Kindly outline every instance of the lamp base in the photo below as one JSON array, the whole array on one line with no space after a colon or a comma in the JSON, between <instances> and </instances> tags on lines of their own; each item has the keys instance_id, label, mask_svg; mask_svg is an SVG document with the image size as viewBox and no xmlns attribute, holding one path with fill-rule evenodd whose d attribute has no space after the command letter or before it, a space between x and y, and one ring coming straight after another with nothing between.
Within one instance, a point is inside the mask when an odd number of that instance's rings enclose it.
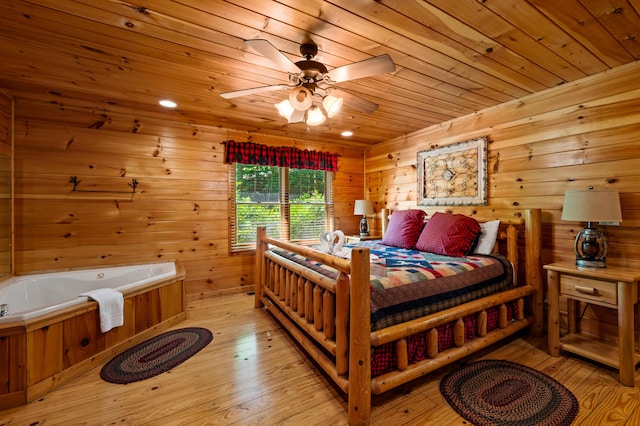
<instances>
[{"instance_id":1,"label":"lamp base","mask_svg":"<svg viewBox=\"0 0 640 426\"><path fill-rule=\"evenodd\" d=\"M359 228L360 234L360 236L369 236L369 225L368 221L364 215L360 222Z\"/></svg>"},{"instance_id":2,"label":"lamp base","mask_svg":"<svg viewBox=\"0 0 640 426\"><path fill-rule=\"evenodd\" d=\"M577 258L576 260L576 264L580 269L580 267L585 268L606 268L606 264L604 259L590 260Z\"/></svg>"},{"instance_id":3,"label":"lamp base","mask_svg":"<svg viewBox=\"0 0 640 426\"><path fill-rule=\"evenodd\" d=\"M606 268L605 262L607 251L607 243L604 233L591 227L590 221L588 227L579 232L576 236L574 244L574 251L576 255L576 266L584 268Z\"/></svg>"}]
</instances>

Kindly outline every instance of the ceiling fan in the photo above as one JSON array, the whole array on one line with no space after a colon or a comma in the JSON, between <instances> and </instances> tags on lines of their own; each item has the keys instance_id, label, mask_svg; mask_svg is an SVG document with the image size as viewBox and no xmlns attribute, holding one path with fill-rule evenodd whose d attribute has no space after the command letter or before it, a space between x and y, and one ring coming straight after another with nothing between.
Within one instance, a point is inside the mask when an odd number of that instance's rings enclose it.
<instances>
[{"instance_id":1,"label":"ceiling fan","mask_svg":"<svg viewBox=\"0 0 640 426\"><path fill-rule=\"evenodd\" d=\"M222 93L221 97L228 99L272 91L290 89L289 98L275 106L291 123L303 121L310 125L321 124L325 118L318 106L313 103L313 97L322 99L322 105L329 117L335 116L343 102L347 105L365 113L371 113L378 108L377 104L341 89L336 88L334 84L385 73L394 72L396 68L394 63L388 54L384 54L329 70L321 63L313 60L318 51L317 45L312 42L306 42L300 45L300 52L305 59L294 63L267 40L261 39L254 39L244 41L249 46L268 59L281 69L289 73L289 83L265 86ZM338 98L332 93L339 94Z\"/></svg>"}]
</instances>

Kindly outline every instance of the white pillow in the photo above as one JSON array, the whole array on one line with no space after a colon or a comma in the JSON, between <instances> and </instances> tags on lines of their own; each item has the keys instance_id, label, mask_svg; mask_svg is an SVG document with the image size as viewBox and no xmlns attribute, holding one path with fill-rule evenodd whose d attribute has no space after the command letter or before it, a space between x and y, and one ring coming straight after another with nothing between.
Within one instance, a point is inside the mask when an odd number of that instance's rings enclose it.
<instances>
[{"instance_id":1,"label":"white pillow","mask_svg":"<svg viewBox=\"0 0 640 426\"><path fill-rule=\"evenodd\" d=\"M491 254L495 245L500 224L500 220L496 220L487 222L480 223L480 233L478 241L474 251L475 254L482 254L487 255Z\"/></svg>"}]
</instances>

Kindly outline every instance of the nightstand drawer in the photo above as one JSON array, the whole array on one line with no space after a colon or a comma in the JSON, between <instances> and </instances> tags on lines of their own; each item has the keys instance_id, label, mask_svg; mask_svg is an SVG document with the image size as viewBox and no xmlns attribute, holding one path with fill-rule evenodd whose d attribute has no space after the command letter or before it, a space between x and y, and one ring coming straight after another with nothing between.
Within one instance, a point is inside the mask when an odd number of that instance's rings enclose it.
<instances>
[{"instance_id":1,"label":"nightstand drawer","mask_svg":"<svg viewBox=\"0 0 640 426\"><path fill-rule=\"evenodd\" d=\"M617 283L565 275L560 276L561 294L565 295L573 299L596 302L610 305L617 306Z\"/></svg>"}]
</instances>

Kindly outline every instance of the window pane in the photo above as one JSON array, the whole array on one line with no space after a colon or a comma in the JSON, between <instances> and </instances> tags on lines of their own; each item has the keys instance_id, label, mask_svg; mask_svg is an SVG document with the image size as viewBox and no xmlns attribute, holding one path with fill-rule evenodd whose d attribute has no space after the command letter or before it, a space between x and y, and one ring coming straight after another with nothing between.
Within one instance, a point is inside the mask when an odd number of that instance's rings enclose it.
<instances>
[{"instance_id":1,"label":"window pane","mask_svg":"<svg viewBox=\"0 0 640 426\"><path fill-rule=\"evenodd\" d=\"M271 166L249 165L245 165L236 163L236 202L264 202L279 203L279 168Z\"/></svg>"},{"instance_id":2,"label":"window pane","mask_svg":"<svg viewBox=\"0 0 640 426\"><path fill-rule=\"evenodd\" d=\"M236 207L237 226L236 237L236 243L239 245L254 244L256 241L256 228L259 226L267 226L267 235L274 238L280 238L280 204L238 204Z\"/></svg>"},{"instance_id":3,"label":"window pane","mask_svg":"<svg viewBox=\"0 0 640 426\"><path fill-rule=\"evenodd\" d=\"M323 204L290 204L291 217L290 232L290 240L316 239L327 229L326 224L326 206Z\"/></svg>"},{"instance_id":4,"label":"window pane","mask_svg":"<svg viewBox=\"0 0 640 426\"><path fill-rule=\"evenodd\" d=\"M323 171L308 170L302 169L290 169L289 174L290 231L290 240L300 240L318 238L323 231L330 229L327 223L326 184L326 179L327 173Z\"/></svg>"},{"instance_id":5,"label":"window pane","mask_svg":"<svg viewBox=\"0 0 640 426\"><path fill-rule=\"evenodd\" d=\"M289 169L289 199L290 203L299 202L325 203L325 182L326 172L321 171L298 169Z\"/></svg>"}]
</instances>

